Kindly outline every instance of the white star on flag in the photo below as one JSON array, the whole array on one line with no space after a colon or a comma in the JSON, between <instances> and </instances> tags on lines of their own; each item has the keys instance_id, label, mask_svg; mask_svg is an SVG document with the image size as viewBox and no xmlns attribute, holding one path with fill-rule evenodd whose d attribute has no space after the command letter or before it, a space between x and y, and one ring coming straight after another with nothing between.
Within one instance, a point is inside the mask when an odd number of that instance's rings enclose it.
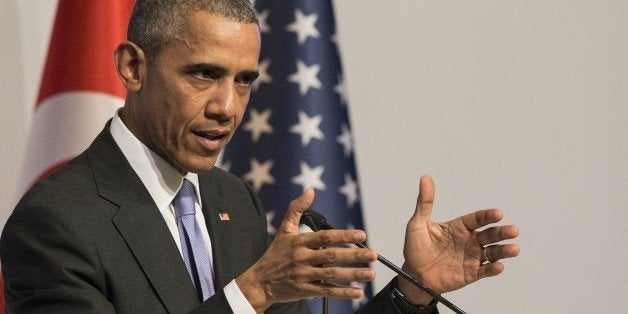
<instances>
[{"instance_id":1,"label":"white star on flag","mask_svg":"<svg viewBox=\"0 0 628 314\"><path fill-rule=\"evenodd\" d=\"M268 210L266 211L267 227L267 233L271 235L275 235L276 233L276 229L272 223L273 218L274 220L275 214L276 214L274 210Z\"/></svg>"},{"instance_id":2,"label":"white star on flag","mask_svg":"<svg viewBox=\"0 0 628 314\"><path fill-rule=\"evenodd\" d=\"M258 14L258 22L259 28L261 33L269 33L271 32L271 28L270 27L267 23L267 19L269 14L269 10L265 10Z\"/></svg>"},{"instance_id":3,"label":"white star on flag","mask_svg":"<svg viewBox=\"0 0 628 314\"><path fill-rule=\"evenodd\" d=\"M217 162L216 165L217 166L226 171L229 172L232 164L231 161L225 161L223 157L223 153L221 153Z\"/></svg>"},{"instance_id":4,"label":"white star on flag","mask_svg":"<svg viewBox=\"0 0 628 314\"><path fill-rule=\"evenodd\" d=\"M365 295L364 295L359 299L352 299L351 301L353 310L356 311L361 308L364 304L366 304L368 300L367 300ZM352 282L351 281L350 286L355 287L362 289L366 289L366 283L364 282Z\"/></svg>"},{"instance_id":5,"label":"white star on flag","mask_svg":"<svg viewBox=\"0 0 628 314\"><path fill-rule=\"evenodd\" d=\"M341 133L340 135L336 137L336 141L342 145L344 149L344 153L345 157L349 157L352 151L352 137L350 131L347 126L344 122L341 126Z\"/></svg>"},{"instance_id":6,"label":"white star on flag","mask_svg":"<svg viewBox=\"0 0 628 314\"><path fill-rule=\"evenodd\" d=\"M297 83L299 86L299 91L302 96L306 95L310 88L322 89L322 84L317 77L318 73L320 70L320 64L315 64L309 67L302 61L297 59L297 72L296 72L288 77L288 81L292 83Z\"/></svg>"},{"instance_id":7,"label":"white star on flag","mask_svg":"<svg viewBox=\"0 0 628 314\"><path fill-rule=\"evenodd\" d=\"M314 231L311 228L304 224L300 224L298 230L298 234L309 233Z\"/></svg>"},{"instance_id":8,"label":"white star on flag","mask_svg":"<svg viewBox=\"0 0 628 314\"><path fill-rule=\"evenodd\" d=\"M334 86L334 91L340 96L341 102L343 106L346 106L347 101L346 90L343 77L340 74L338 77L338 81L337 85Z\"/></svg>"},{"instance_id":9,"label":"white star on flag","mask_svg":"<svg viewBox=\"0 0 628 314\"><path fill-rule=\"evenodd\" d=\"M260 113L254 108L251 108L249 112L250 114L249 120L243 127L244 130L251 132L253 142L257 143L262 133L273 134L273 127L268 123L269 118L272 114L272 109L267 109Z\"/></svg>"},{"instance_id":10,"label":"white star on flag","mask_svg":"<svg viewBox=\"0 0 628 314\"><path fill-rule=\"evenodd\" d=\"M358 199L358 193L356 181L352 178L350 174L346 173L344 175L344 180L345 184L339 188L339 192L345 196L347 200L347 207L352 208L357 201Z\"/></svg>"},{"instance_id":11,"label":"white star on flag","mask_svg":"<svg viewBox=\"0 0 628 314\"><path fill-rule=\"evenodd\" d=\"M308 164L302 161L300 164L301 173L297 176L292 178L291 183L301 185L304 191L309 187L323 191L326 189L326 185L321 179L322 174L324 171L324 166L322 165L314 168L310 168Z\"/></svg>"},{"instance_id":12,"label":"white star on flag","mask_svg":"<svg viewBox=\"0 0 628 314\"><path fill-rule=\"evenodd\" d=\"M318 19L318 15L313 13L307 16L303 14L302 10L296 9L295 12L295 21L287 26L286 29L297 34L299 44L304 44L308 37L318 38L321 35L315 25Z\"/></svg>"},{"instance_id":13,"label":"white star on flag","mask_svg":"<svg viewBox=\"0 0 628 314\"><path fill-rule=\"evenodd\" d=\"M320 129L319 126L322 120L322 115L317 115L310 118L305 112L301 111L299 113L299 122L291 127L290 130L293 133L300 134L301 138L301 142L303 146L307 146L313 137L320 140L324 140L324 135Z\"/></svg>"},{"instance_id":14,"label":"white star on flag","mask_svg":"<svg viewBox=\"0 0 628 314\"><path fill-rule=\"evenodd\" d=\"M268 58L259 63L258 70L259 74L258 78L254 81L253 80L252 87L255 92L259 89L260 84L265 83L272 83L272 77L269 75L268 70L269 66L271 62Z\"/></svg>"},{"instance_id":15,"label":"white star on flag","mask_svg":"<svg viewBox=\"0 0 628 314\"><path fill-rule=\"evenodd\" d=\"M336 33L335 33L331 35L330 34L329 40L336 45L338 44L338 37Z\"/></svg>"},{"instance_id":16,"label":"white star on flag","mask_svg":"<svg viewBox=\"0 0 628 314\"><path fill-rule=\"evenodd\" d=\"M259 192L263 184L274 184L275 180L270 173L270 169L271 169L273 165L273 161L269 160L263 163L259 163L255 158L250 159L251 166L251 170L244 175L244 179L245 179L251 183L256 192Z\"/></svg>"}]
</instances>

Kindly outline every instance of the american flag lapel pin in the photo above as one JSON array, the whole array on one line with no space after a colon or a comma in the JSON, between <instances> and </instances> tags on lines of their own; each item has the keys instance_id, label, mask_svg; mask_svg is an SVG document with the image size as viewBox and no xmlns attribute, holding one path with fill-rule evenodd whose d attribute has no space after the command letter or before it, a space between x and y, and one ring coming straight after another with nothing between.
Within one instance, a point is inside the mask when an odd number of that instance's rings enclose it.
<instances>
[{"instance_id":1,"label":"american flag lapel pin","mask_svg":"<svg viewBox=\"0 0 628 314\"><path fill-rule=\"evenodd\" d=\"M230 219L229 215L227 214L229 213L220 213L218 214L221 221L229 221Z\"/></svg>"}]
</instances>

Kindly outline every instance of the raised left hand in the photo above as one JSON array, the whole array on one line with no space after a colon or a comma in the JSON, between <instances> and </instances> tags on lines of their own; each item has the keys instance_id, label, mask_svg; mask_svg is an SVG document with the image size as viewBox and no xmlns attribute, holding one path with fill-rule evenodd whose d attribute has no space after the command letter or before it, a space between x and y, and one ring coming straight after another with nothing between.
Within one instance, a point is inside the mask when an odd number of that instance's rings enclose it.
<instances>
[{"instance_id":1,"label":"raised left hand","mask_svg":"<svg viewBox=\"0 0 628 314\"><path fill-rule=\"evenodd\" d=\"M463 287L480 279L500 274L504 269L501 259L513 257L519 255L519 247L515 244L497 244L501 241L518 237L519 231L515 225L493 226L480 230L479 229L502 220L503 214L500 209L479 210L444 223L434 223L430 218L434 200L434 184L432 178L427 175L420 178L419 195L415 212L407 224L404 248L405 261L402 269L414 275L427 286L439 293L449 292ZM403 278L399 278L398 282L399 288L410 301L420 304L428 304L432 298Z\"/></svg>"}]
</instances>

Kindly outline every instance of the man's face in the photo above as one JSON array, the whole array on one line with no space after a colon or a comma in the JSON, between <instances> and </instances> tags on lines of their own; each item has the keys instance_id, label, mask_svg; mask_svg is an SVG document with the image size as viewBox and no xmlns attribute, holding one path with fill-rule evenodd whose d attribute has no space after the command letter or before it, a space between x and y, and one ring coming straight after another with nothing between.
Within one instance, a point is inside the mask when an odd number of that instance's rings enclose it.
<instances>
[{"instance_id":1,"label":"man's face","mask_svg":"<svg viewBox=\"0 0 628 314\"><path fill-rule=\"evenodd\" d=\"M208 171L213 167L220 152L231 138L242 119L250 94L250 84L257 76L260 39L258 27L253 23L240 23L209 12L199 11L190 17L189 26L179 39L172 41L161 49L153 63L147 65L146 77L137 93L137 99L125 114L132 132L146 145L182 173Z\"/></svg>"}]
</instances>

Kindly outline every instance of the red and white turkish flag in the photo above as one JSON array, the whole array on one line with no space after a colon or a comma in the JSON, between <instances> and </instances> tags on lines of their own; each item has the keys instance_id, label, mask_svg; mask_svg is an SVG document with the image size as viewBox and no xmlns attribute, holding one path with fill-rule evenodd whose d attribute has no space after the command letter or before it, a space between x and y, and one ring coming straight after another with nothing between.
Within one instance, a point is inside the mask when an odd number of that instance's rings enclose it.
<instances>
[{"instance_id":1,"label":"red and white turkish flag","mask_svg":"<svg viewBox=\"0 0 628 314\"><path fill-rule=\"evenodd\" d=\"M126 39L126 31L134 0L59 0L55 22L34 115L25 163L24 185L20 191L25 192L34 182L52 172L64 163L84 150L103 127L105 123L124 102L125 90L116 73L113 54L117 45ZM4 312L4 295L0 292L0 312ZM3 282L0 277L0 290Z\"/></svg>"},{"instance_id":2,"label":"red and white turkish flag","mask_svg":"<svg viewBox=\"0 0 628 314\"><path fill-rule=\"evenodd\" d=\"M114 50L120 42L126 40L126 31L134 0L110 0L104 1L86 0L60 0L43 75L27 149L23 193L27 190L32 184L84 150L103 127L105 123L124 102L125 90L116 73L114 59Z\"/></svg>"}]
</instances>

